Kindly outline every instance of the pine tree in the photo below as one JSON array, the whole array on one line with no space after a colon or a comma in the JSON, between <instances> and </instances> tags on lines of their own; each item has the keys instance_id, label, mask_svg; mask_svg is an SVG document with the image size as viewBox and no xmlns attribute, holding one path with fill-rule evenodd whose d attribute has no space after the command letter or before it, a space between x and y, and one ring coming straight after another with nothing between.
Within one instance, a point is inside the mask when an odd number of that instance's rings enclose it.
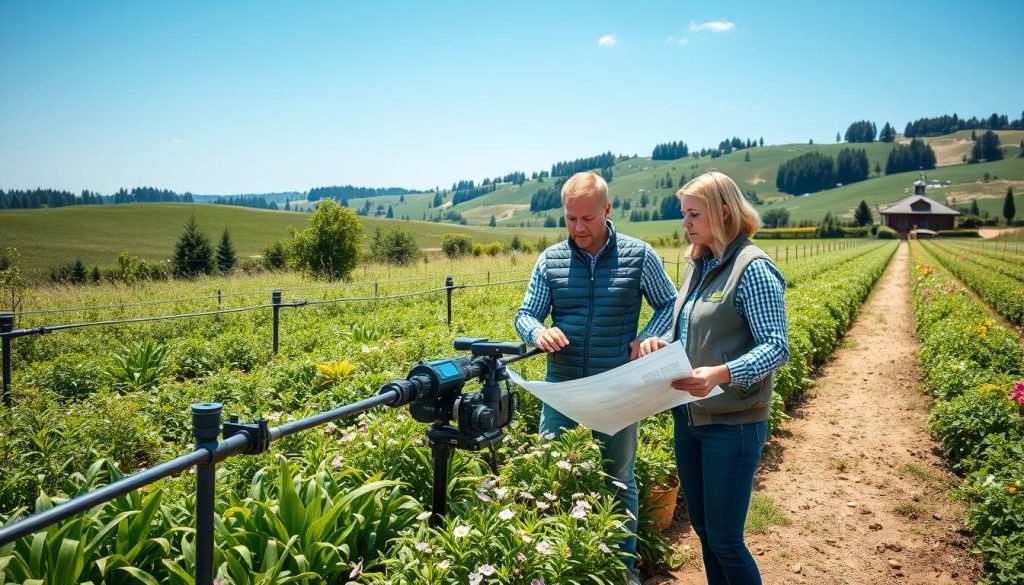
<instances>
[{"instance_id":1,"label":"pine tree","mask_svg":"<svg viewBox=\"0 0 1024 585\"><path fill-rule=\"evenodd\" d=\"M390 204L387 209L386 216L387 219L393 219L394 217L393 207Z\"/></svg>"},{"instance_id":2,"label":"pine tree","mask_svg":"<svg viewBox=\"0 0 1024 585\"><path fill-rule=\"evenodd\" d=\"M291 209L290 202L291 201L287 200L286 201L284 208L285 211L290 211Z\"/></svg>"},{"instance_id":3,"label":"pine tree","mask_svg":"<svg viewBox=\"0 0 1024 585\"><path fill-rule=\"evenodd\" d=\"M80 259L77 259L72 267L70 277L71 282L78 284L83 284L86 279L86 268Z\"/></svg>"},{"instance_id":4,"label":"pine tree","mask_svg":"<svg viewBox=\"0 0 1024 585\"><path fill-rule=\"evenodd\" d=\"M837 132L836 137L836 143L842 142L841 141L841 136L840 132Z\"/></svg>"},{"instance_id":5,"label":"pine tree","mask_svg":"<svg viewBox=\"0 0 1024 585\"><path fill-rule=\"evenodd\" d=\"M858 226L865 226L873 224L873 217L870 209L863 199L855 212L854 218Z\"/></svg>"},{"instance_id":6,"label":"pine tree","mask_svg":"<svg viewBox=\"0 0 1024 585\"><path fill-rule=\"evenodd\" d=\"M229 235L228 229L225 228L220 242L217 249L217 266L222 273L228 273L237 264L237 260L235 251Z\"/></svg>"},{"instance_id":7,"label":"pine tree","mask_svg":"<svg viewBox=\"0 0 1024 585\"><path fill-rule=\"evenodd\" d=\"M1004 200L1003 215L1008 225L1012 224L1016 212L1012 186L1009 186Z\"/></svg>"},{"instance_id":8,"label":"pine tree","mask_svg":"<svg viewBox=\"0 0 1024 585\"><path fill-rule=\"evenodd\" d=\"M491 215L490 220L488 225L491 227L496 227L496 219L495 215Z\"/></svg>"},{"instance_id":9,"label":"pine tree","mask_svg":"<svg viewBox=\"0 0 1024 585\"><path fill-rule=\"evenodd\" d=\"M174 256L172 261L176 275L190 277L199 274L208 274L212 272L213 264L212 260L213 252L212 244L207 236L199 231L194 214L192 214L176 244Z\"/></svg>"},{"instance_id":10,"label":"pine tree","mask_svg":"<svg viewBox=\"0 0 1024 585\"><path fill-rule=\"evenodd\" d=\"M980 217L980 211L977 202L977 200L972 200L971 206L970 209L970 214L973 216Z\"/></svg>"}]
</instances>

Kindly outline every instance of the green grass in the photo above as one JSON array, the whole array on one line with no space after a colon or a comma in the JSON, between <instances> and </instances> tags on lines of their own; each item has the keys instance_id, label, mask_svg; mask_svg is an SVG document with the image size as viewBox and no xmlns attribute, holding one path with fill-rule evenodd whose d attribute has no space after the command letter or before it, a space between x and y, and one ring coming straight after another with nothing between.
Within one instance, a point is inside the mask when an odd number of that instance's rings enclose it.
<instances>
[{"instance_id":1,"label":"green grass","mask_svg":"<svg viewBox=\"0 0 1024 585\"><path fill-rule=\"evenodd\" d=\"M768 497L760 493L755 492L752 496L749 508L745 527L747 531L755 533L765 532L769 527L776 525L788 525L793 523L778 506Z\"/></svg>"},{"instance_id":2,"label":"green grass","mask_svg":"<svg viewBox=\"0 0 1024 585\"><path fill-rule=\"evenodd\" d=\"M167 259L173 255L174 245L190 214L195 213L200 228L216 244L226 226L229 230L238 256L260 255L264 247L277 240L289 237L289 226L301 230L308 225L309 214L290 212L277 212L229 206L177 204L131 204L0 211L0 249L11 247L19 249L22 267L30 279L44 278L52 267L79 259L88 266L116 264L117 253L123 250L151 261ZM388 229L396 225L412 232L422 248L439 248L442 234L451 232L469 235L475 242L508 241L519 231L525 239L539 239L543 234L552 240L565 231L537 228L530 231L424 222L404 222L361 218L368 241L375 228Z\"/></svg>"}]
</instances>

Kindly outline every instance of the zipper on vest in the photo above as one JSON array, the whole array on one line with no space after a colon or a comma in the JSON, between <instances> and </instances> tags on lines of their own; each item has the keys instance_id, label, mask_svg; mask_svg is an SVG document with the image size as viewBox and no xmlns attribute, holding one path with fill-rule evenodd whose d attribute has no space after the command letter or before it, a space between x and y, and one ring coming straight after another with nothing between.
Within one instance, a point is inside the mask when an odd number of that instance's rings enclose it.
<instances>
[{"instance_id":1,"label":"zipper on vest","mask_svg":"<svg viewBox=\"0 0 1024 585\"><path fill-rule=\"evenodd\" d=\"M594 310L594 289L596 261L591 265L590 272L589 302L588 307L587 333L585 337L586 341L585 340L583 367L583 376L587 377L589 369L589 349L590 335L589 331L592 327L593 314Z\"/></svg>"}]
</instances>

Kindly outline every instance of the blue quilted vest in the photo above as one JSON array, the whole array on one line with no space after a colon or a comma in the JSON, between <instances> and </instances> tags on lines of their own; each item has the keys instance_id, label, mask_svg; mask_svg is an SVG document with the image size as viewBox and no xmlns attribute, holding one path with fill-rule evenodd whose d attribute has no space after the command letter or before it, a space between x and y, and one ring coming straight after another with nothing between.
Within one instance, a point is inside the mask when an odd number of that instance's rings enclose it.
<instances>
[{"instance_id":1,"label":"blue quilted vest","mask_svg":"<svg viewBox=\"0 0 1024 585\"><path fill-rule=\"evenodd\" d=\"M630 357L629 344L637 337L639 317L642 304L641 279L647 244L634 238L616 233L612 224L608 222L609 242L599 254L592 275L590 256L579 248L570 238L545 250L546 276L552 298L552 326L560 328L569 340L569 345L558 352L548 353L547 380L554 382L576 379L604 372L628 362Z\"/></svg>"}]
</instances>

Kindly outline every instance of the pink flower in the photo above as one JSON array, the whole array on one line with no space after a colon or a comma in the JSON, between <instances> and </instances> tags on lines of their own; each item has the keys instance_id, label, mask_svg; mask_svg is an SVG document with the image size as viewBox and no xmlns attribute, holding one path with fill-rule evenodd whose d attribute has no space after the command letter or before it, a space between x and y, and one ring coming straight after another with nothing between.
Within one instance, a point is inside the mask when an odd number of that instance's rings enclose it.
<instances>
[{"instance_id":1,"label":"pink flower","mask_svg":"<svg viewBox=\"0 0 1024 585\"><path fill-rule=\"evenodd\" d=\"M1024 381L1019 381L1014 384L1014 389L1009 395L1009 399L1017 402L1020 406L1024 407Z\"/></svg>"}]
</instances>

